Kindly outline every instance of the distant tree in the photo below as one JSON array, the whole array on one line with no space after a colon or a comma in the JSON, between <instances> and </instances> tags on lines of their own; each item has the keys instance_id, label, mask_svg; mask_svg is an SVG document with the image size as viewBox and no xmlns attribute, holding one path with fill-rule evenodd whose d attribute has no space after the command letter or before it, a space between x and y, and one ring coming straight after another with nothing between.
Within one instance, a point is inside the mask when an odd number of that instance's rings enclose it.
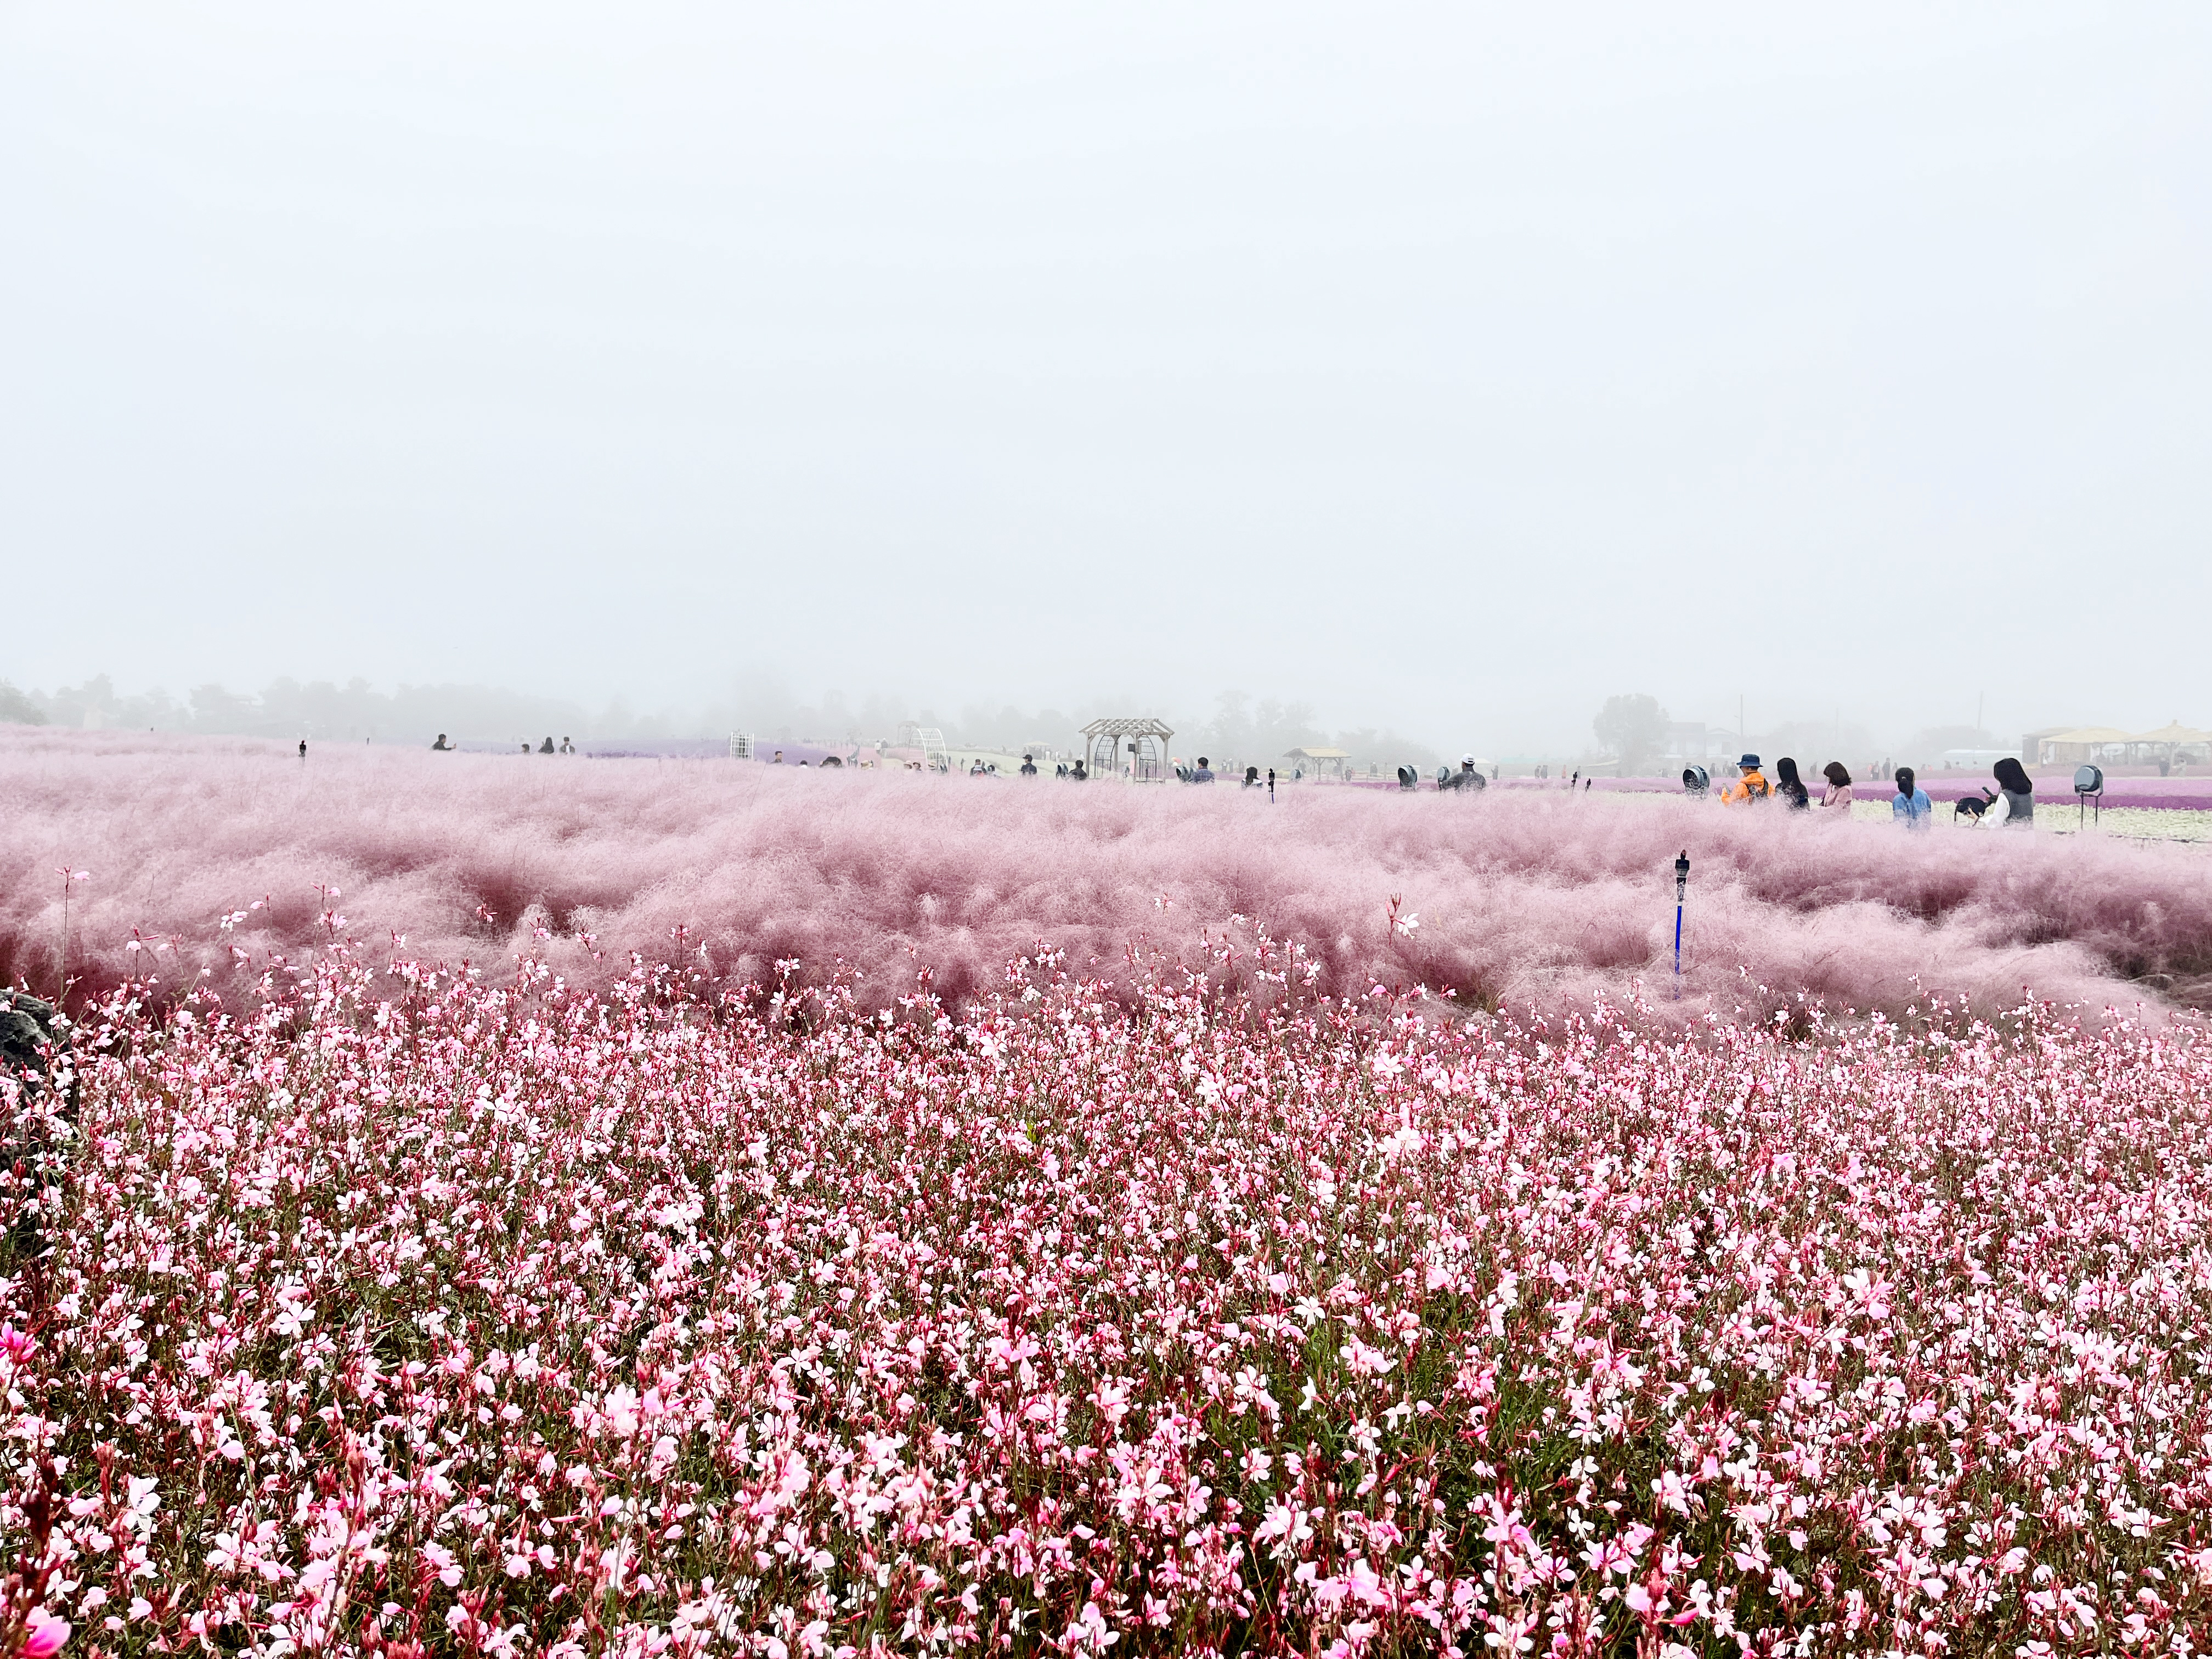
<instances>
[{"instance_id":1,"label":"distant tree","mask_svg":"<svg viewBox=\"0 0 2212 1659\"><path fill-rule=\"evenodd\" d=\"M48 720L45 712L26 694L9 682L0 680L0 723L44 725Z\"/></svg>"},{"instance_id":2,"label":"distant tree","mask_svg":"<svg viewBox=\"0 0 2212 1659\"><path fill-rule=\"evenodd\" d=\"M1178 753L1233 758L1249 763L1270 764L1293 747L1316 745L1327 741L1309 704L1265 698L1254 704L1248 693L1231 689L1218 694L1214 715L1209 720L1187 721L1170 719L1177 727L1173 746Z\"/></svg>"},{"instance_id":3,"label":"distant tree","mask_svg":"<svg viewBox=\"0 0 2212 1659\"><path fill-rule=\"evenodd\" d=\"M1600 744L1617 758L1623 776L1641 773L1663 755L1671 717L1655 697L1643 694L1626 694L1610 696L1592 722Z\"/></svg>"},{"instance_id":4,"label":"distant tree","mask_svg":"<svg viewBox=\"0 0 2212 1659\"><path fill-rule=\"evenodd\" d=\"M1404 735L1393 729L1369 727L1336 732L1331 740L1332 745L1347 750L1353 768L1380 767L1386 775L1399 765L1410 764L1425 771L1444 758L1431 744Z\"/></svg>"},{"instance_id":5,"label":"distant tree","mask_svg":"<svg viewBox=\"0 0 2212 1659\"><path fill-rule=\"evenodd\" d=\"M42 705L51 720L60 725L73 726L83 724L115 724L118 700L111 676L104 673L94 676L78 686L58 685L52 695L42 699Z\"/></svg>"},{"instance_id":6,"label":"distant tree","mask_svg":"<svg viewBox=\"0 0 2212 1659\"><path fill-rule=\"evenodd\" d=\"M1856 774L1882 753L1866 728L1860 724L1814 720L1783 723L1752 738L1748 745L1770 761L1784 754L1797 759L1802 770L1810 773L1831 760L1841 761Z\"/></svg>"},{"instance_id":7,"label":"distant tree","mask_svg":"<svg viewBox=\"0 0 2212 1659\"><path fill-rule=\"evenodd\" d=\"M189 695L191 724L195 730L205 732L238 733L253 731L262 720L258 703L250 696L233 693L217 683L208 683L193 688Z\"/></svg>"}]
</instances>

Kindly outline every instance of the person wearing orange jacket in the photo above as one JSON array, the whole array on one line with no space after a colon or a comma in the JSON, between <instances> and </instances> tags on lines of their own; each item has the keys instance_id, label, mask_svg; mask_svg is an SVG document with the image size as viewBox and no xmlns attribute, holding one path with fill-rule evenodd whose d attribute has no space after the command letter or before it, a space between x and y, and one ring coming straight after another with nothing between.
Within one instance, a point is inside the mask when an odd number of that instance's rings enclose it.
<instances>
[{"instance_id":1,"label":"person wearing orange jacket","mask_svg":"<svg viewBox=\"0 0 2212 1659\"><path fill-rule=\"evenodd\" d=\"M1767 800L1771 793L1771 785L1759 769L1759 756L1747 752L1740 760L1741 775L1723 794L1721 799L1723 805Z\"/></svg>"}]
</instances>

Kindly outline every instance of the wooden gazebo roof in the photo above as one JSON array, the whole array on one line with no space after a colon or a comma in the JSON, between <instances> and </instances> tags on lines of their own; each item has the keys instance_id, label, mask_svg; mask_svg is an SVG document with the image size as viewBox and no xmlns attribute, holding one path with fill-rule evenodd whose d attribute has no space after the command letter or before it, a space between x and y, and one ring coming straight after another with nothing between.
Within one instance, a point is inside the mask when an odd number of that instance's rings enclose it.
<instances>
[{"instance_id":1,"label":"wooden gazebo roof","mask_svg":"<svg viewBox=\"0 0 2212 1659\"><path fill-rule=\"evenodd\" d=\"M1082 734L1089 738L1107 738L1120 739L1133 738L1153 738L1164 743L1173 736L1173 728L1155 717L1114 717L1096 720L1080 728Z\"/></svg>"},{"instance_id":2,"label":"wooden gazebo roof","mask_svg":"<svg viewBox=\"0 0 2212 1659\"><path fill-rule=\"evenodd\" d=\"M1169 761L1167 745L1174 732L1171 727L1157 717L1106 717L1095 720L1080 729L1085 741L1086 764L1092 776L1121 772L1126 754L1128 776L1139 780L1164 779Z\"/></svg>"}]
</instances>

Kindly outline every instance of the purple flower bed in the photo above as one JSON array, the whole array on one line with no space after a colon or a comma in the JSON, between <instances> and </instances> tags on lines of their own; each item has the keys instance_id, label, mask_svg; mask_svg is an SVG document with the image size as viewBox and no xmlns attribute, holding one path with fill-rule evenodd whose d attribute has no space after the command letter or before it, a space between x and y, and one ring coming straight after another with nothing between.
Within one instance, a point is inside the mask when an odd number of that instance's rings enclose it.
<instances>
[{"instance_id":1,"label":"purple flower bed","mask_svg":"<svg viewBox=\"0 0 2212 1659\"><path fill-rule=\"evenodd\" d=\"M2212 778L2148 778L2107 779L2103 795L2105 805L2181 810L2212 810ZM1960 772L1920 776L1918 782L1933 799L1949 801L1980 791L1984 782L1995 782L1978 775ZM2038 802L2072 804L2075 799L2068 776L2037 776L2033 781ZM1887 782L1875 786L1885 797L1894 791ZM1856 792L1863 798L1871 798L1863 786Z\"/></svg>"},{"instance_id":2,"label":"purple flower bed","mask_svg":"<svg viewBox=\"0 0 2212 1659\"><path fill-rule=\"evenodd\" d=\"M701 758L726 757L728 753L728 738L617 738L588 741L578 745L581 753L594 758L636 757L665 758Z\"/></svg>"},{"instance_id":3,"label":"purple flower bed","mask_svg":"<svg viewBox=\"0 0 2212 1659\"><path fill-rule=\"evenodd\" d=\"M2104 805L2172 810L2212 810L2212 778L2136 778L2108 779L2103 797ZM1947 803L1980 791L1985 781L1994 787L1993 779L1981 774L1955 771L1920 775L1917 782L1934 801ZM1626 779L1600 778L1595 781L1594 793L1680 793L1679 779L1640 777ZM2067 777L2037 777L2034 781L2037 800L2045 805L2074 804L2075 799ZM1492 787L1513 791L1564 792L1570 787L1566 778L1500 780ZM1854 783L1855 797L1861 800L1885 800L1895 793L1893 782L1857 778ZM1724 769L1712 769L1715 790L1723 787L1732 775ZM1395 781L1358 780L1364 787L1395 788ZM1820 784L1810 775L1806 781L1817 797Z\"/></svg>"}]
</instances>

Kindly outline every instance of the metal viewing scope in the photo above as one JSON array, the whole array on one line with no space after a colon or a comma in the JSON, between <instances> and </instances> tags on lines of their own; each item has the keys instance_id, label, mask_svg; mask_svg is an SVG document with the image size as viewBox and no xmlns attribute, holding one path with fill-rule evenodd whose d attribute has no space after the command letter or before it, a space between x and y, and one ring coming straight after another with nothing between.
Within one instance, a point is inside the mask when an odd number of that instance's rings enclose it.
<instances>
[{"instance_id":1,"label":"metal viewing scope","mask_svg":"<svg viewBox=\"0 0 2212 1659\"><path fill-rule=\"evenodd\" d=\"M2105 780L2100 767L2086 763L2078 767L2074 775L2074 787L2077 796L2077 828L2084 813L2094 801L2095 811L2091 821L2100 822L2101 799Z\"/></svg>"}]
</instances>

